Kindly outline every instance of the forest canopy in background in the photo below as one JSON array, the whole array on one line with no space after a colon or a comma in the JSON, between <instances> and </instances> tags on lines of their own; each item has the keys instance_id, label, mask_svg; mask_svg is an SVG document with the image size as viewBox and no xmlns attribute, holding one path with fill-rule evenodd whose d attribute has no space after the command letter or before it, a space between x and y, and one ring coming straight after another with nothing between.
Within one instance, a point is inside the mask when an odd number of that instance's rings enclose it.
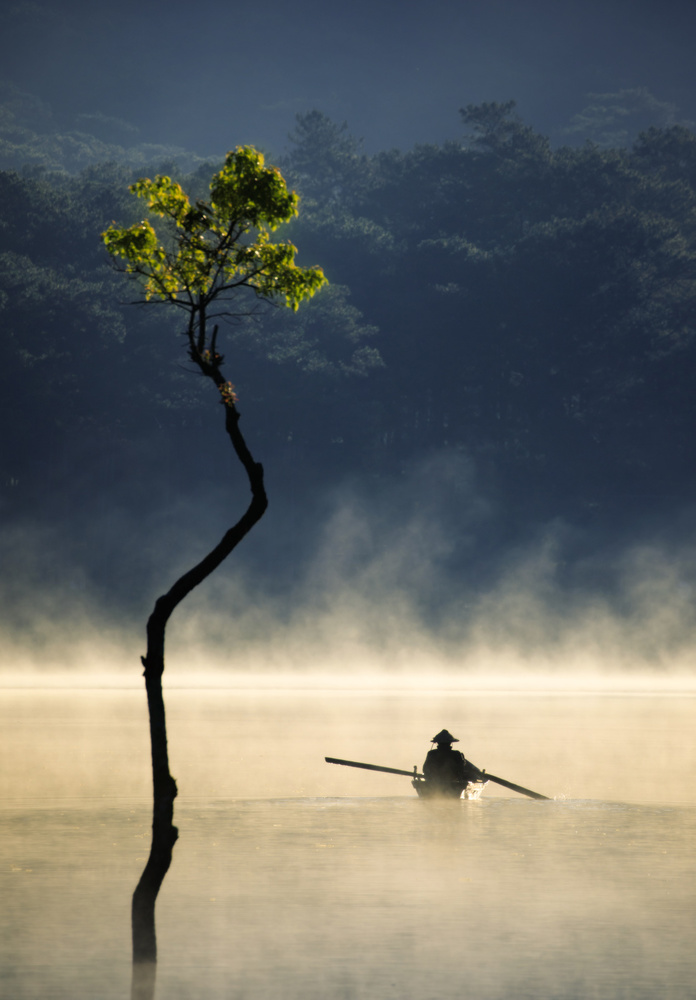
<instances>
[{"instance_id":1,"label":"forest canopy in background","mask_svg":"<svg viewBox=\"0 0 696 1000\"><path fill-rule=\"evenodd\" d=\"M225 332L224 350L256 450L269 469L281 469L297 498L336 488L341 482L398 483L406 470L436 455L464 457L500 508L509 536L550 518L598 518L623 524L690 505L696 486L692 456L696 309L696 133L684 123L649 127L624 145L611 145L607 113L574 123L596 140L557 146L523 122L510 102L464 107L452 141L368 155L348 129L315 110L298 116L286 155L271 157L301 196L300 217L287 230L307 261L320 261L332 284L296 315L273 309L236 318ZM196 198L212 168L192 160L139 162L112 159L70 172L80 161L69 155L59 171L55 143L46 166L37 165L37 131L28 138L14 117L14 164L20 166L24 138L29 166L0 172L0 304L3 365L0 380L8 427L0 452L3 518L59 516L71 521L71 492L79 483L82 520L104 504L104 477L117 488L120 502L145 510L208 476L199 445L208 433L198 385L179 368L174 349L167 377L153 382L157 358L176 334L176 317L123 302L124 286L107 261L98 236L113 219L125 226L139 217L127 185L143 174L168 173Z\"/></svg>"}]
</instances>

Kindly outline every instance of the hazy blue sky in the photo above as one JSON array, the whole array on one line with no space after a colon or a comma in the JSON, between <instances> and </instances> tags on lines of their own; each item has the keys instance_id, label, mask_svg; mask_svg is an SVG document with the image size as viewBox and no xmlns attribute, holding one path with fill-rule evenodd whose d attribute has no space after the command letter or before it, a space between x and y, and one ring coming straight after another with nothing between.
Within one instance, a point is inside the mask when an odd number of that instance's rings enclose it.
<instances>
[{"instance_id":1,"label":"hazy blue sky","mask_svg":"<svg viewBox=\"0 0 696 1000\"><path fill-rule=\"evenodd\" d=\"M217 153L237 143L254 143L280 151L296 114L317 107L364 138L369 150L452 138L459 133L458 107L468 103L515 98L526 121L547 132L559 129L583 107L586 92L645 86L660 100L674 102L683 117L696 118L696 63L692 53L696 27L696 3L642 0L442 0L417 3L404 0L354 0L350 3L271 0L256 4L210 0L160 2L63 0L59 3L21 2L8 5L0 45L1 77L45 100L65 128L74 127L71 115L99 113L119 117L140 127L139 141L175 143L202 153Z\"/></svg>"}]
</instances>

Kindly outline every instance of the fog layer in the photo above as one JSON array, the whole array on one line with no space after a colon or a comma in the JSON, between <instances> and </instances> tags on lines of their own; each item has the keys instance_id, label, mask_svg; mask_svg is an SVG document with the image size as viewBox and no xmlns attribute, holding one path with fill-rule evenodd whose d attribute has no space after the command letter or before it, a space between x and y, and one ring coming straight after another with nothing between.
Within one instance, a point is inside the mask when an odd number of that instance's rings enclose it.
<instances>
[{"instance_id":1,"label":"fog layer","mask_svg":"<svg viewBox=\"0 0 696 1000\"><path fill-rule=\"evenodd\" d=\"M346 485L311 508L317 519L311 530L293 504L280 497L260 526L220 571L193 593L172 619L167 645L174 678L221 671L220 679L245 677L248 684L274 673L320 674L346 684L376 673L450 674L453 680L484 682L505 673L552 675L563 685L574 674L637 672L667 680L670 673L689 674L693 665L695 544L682 531L676 544L663 532L606 546L593 532L558 521L536 527L526 541L502 549L494 543L502 515L477 489L471 464L442 457L382 492ZM118 671L135 680L139 675L145 623L156 598L214 542L228 512L223 493L195 504L181 500L140 522L121 510L87 525L80 545L51 527L32 524L3 530L2 655L4 669ZM200 508L207 510L206 525L191 527Z\"/></svg>"}]
</instances>

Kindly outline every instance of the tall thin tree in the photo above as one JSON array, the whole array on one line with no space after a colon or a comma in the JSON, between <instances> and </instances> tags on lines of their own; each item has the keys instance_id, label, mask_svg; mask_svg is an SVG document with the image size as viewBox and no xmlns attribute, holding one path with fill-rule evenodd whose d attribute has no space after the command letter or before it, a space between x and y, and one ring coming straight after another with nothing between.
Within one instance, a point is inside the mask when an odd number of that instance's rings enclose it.
<instances>
[{"instance_id":1,"label":"tall thin tree","mask_svg":"<svg viewBox=\"0 0 696 1000\"><path fill-rule=\"evenodd\" d=\"M299 267L295 262L296 248L289 242L272 242L270 232L297 214L298 195L289 190L279 170L265 165L263 155L251 147L239 147L227 155L223 168L211 179L209 200L192 203L180 185L167 176L138 180L129 190L145 200L151 213L163 221L155 226L147 219L129 227L110 226L102 235L108 253L122 262L121 268L144 287L145 300L166 303L183 313L188 356L197 369L214 383L225 409L225 428L235 453L245 471L252 495L247 509L213 549L179 579L156 602L147 624L147 653L142 659L150 720L153 784L152 844L147 862L132 899L133 997L152 995L157 954L154 903L171 862L178 831L173 822L177 785L169 770L165 709L162 684L165 661L165 631L171 615L188 594L208 577L225 559L264 514L267 504L262 466L252 457L239 426L240 416L233 384L221 373L224 359L218 351L218 319L235 310L231 300L244 290L268 301L278 300L294 310L327 282L320 268Z\"/></svg>"}]
</instances>

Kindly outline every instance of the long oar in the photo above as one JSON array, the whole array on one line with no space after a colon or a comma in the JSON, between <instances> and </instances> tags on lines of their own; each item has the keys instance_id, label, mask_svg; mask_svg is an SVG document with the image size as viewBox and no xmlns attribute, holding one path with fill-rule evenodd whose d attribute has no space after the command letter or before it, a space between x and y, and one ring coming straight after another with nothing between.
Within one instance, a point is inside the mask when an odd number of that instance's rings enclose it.
<instances>
[{"instance_id":1,"label":"long oar","mask_svg":"<svg viewBox=\"0 0 696 1000\"><path fill-rule=\"evenodd\" d=\"M413 771L409 771L387 767L332 758L325 756L325 761L330 763L377 771L397 774L416 778L423 779L424 775L417 773L415 766Z\"/></svg>"},{"instance_id":2,"label":"long oar","mask_svg":"<svg viewBox=\"0 0 696 1000\"><path fill-rule=\"evenodd\" d=\"M325 757L325 761L330 763L347 766L402 775L418 779L424 779L424 775L417 773L416 769L409 771L382 766L327 757ZM498 777L485 772L481 772L483 780L489 780L519 793L538 800L547 800L550 798Z\"/></svg>"},{"instance_id":3,"label":"long oar","mask_svg":"<svg viewBox=\"0 0 696 1000\"><path fill-rule=\"evenodd\" d=\"M535 792L484 771L482 774L482 779L489 780L526 796L539 800L549 800L549 797Z\"/></svg>"}]
</instances>

